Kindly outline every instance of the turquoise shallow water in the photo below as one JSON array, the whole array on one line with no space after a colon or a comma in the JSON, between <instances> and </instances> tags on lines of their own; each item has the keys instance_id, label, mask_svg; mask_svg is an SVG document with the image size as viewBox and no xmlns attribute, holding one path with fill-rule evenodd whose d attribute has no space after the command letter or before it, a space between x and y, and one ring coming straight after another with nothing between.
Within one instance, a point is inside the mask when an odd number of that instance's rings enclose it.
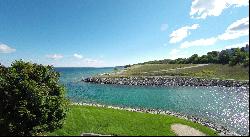
<instances>
[{"instance_id":1,"label":"turquoise shallow water","mask_svg":"<svg viewBox=\"0 0 250 137\"><path fill-rule=\"evenodd\" d=\"M113 85L107 85L95 84L80 82L81 79L87 77L100 73L109 72L114 69L112 68L56 68L61 74L61 83L65 85L67 90L67 96L71 101L78 102L96 103L108 105L149 108L159 109L172 111L204 118L227 127L228 128L240 134L249 134L249 88L232 88L210 87L157 87L135 86Z\"/></svg>"}]
</instances>

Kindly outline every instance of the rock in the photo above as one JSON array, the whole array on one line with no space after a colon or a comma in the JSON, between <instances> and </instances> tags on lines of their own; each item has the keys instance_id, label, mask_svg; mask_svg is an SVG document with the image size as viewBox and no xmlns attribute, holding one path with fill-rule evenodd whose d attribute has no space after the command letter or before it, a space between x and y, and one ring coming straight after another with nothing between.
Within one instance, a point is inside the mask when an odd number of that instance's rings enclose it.
<instances>
[{"instance_id":1,"label":"rock","mask_svg":"<svg viewBox=\"0 0 250 137\"><path fill-rule=\"evenodd\" d=\"M228 87L244 87L249 88L249 81L244 81L224 80L217 80L209 79L195 78L175 77L163 77L159 76L157 77L136 77L124 78L100 77L92 77L84 79L81 81L87 82L105 84L111 84L130 85L136 85L155 86L209 86Z\"/></svg>"}]
</instances>

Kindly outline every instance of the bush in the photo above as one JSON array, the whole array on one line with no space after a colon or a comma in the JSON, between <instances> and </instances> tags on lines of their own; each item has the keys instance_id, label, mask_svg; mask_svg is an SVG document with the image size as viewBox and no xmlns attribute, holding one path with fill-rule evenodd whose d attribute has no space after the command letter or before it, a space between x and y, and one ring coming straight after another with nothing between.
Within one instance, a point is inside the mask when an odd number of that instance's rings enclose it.
<instances>
[{"instance_id":1,"label":"bush","mask_svg":"<svg viewBox=\"0 0 250 137\"><path fill-rule=\"evenodd\" d=\"M116 66L114 69L114 71L118 71L119 70Z\"/></svg>"},{"instance_id":2,"label":"bush","mask_svg":"<svg viewBox=\"0 0 250 137\"><path fill-rule=\"evenodd\" d=\"M125 65L124 68L128 68L132 66L129 64L130 65Z\"/></svg>"},{"instance_id":3,"label":"bush","mask_svg":"<svg viewBox=\"0 0 250 137\"><path fill-rule=\"evenodd\" d=\"M247 60L243 60L245 61L243 63L244 67L249 67L249 58L245 59Z\"/></svg>"},{"instance_id":4,"label":"bush","mask_svg":"<svg viewBox=\"0 0 250 137\"><path fill-rule=\"evenodd\" d=\"M28 63L21 61L16 61L8 69L0 65L0 135L37 135L44 132L52 131L61 127L66 115L68 102L65 98L64 94L65 90L59 83L59 73L55 72L51 66L45 66L36 64Z\"/></svg>"}]
</instances>

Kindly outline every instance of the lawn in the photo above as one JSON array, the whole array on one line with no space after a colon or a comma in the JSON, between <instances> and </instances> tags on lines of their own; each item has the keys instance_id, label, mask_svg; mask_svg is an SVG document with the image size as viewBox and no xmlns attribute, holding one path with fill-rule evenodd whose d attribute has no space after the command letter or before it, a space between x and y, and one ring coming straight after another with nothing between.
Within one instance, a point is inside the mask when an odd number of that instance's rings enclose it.
<instances>
[{"instance_id":1,"label":"lawn","mask_svg":"<svg viewBox=\"0 0 250 137\"><path fill-rule=\"evenodd\" d=\"M183 124L188 125L197 129L208 135L218 135L214 130L193 122L171 116L161 115L156 115L144 113L132 112L121 110L110 109L106 108L102 108L86 106L71 106L66 119L64 126L60 129L46 135L78 136L82 133L96 133L105 135L132 136L132 135L137 136L171 136L175 135L170 129L171 124L175 123L179 123Z\"/></svg>"},{"instance_id":2,"label":"lawn","mask_svg":"<svg viewBox=\"0 0 250 137\"><path fill-rule=\"evenodd\" d=\"M211 64L204 66L197 67L184 69L176 69L175 68L185 67L192 66L189 64L148 64L144 65L136 65L131 67L122 73L116 76L167 76L187 76L194 77L211 78L226 79L245 80L249 80L249 67L244 67L240 65L233 66L218 64ZM170 70L170 69L174 69L176 70Z\"/></svg>"}]
</instances>

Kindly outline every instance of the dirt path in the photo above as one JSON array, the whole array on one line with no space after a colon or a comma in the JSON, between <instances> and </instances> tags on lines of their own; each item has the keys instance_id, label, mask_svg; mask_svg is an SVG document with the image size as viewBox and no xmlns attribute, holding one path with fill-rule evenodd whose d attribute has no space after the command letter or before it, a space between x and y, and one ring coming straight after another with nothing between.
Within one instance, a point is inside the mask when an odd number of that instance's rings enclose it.
<instances>
[{"instance_id":1,"label":"dirt path","mask_svg":"<svg viewBox=\"0 0 250 137\"><path fill-rule=\"evenodd\" d=\"M147 74L145 73L150 73L154 72L152 73L164 72L178 70L187 69L199 67L206 66L210 64L198 64L196 65L191 66L187 67L185 67L170 69L157 71L145 72L141 72Z\"/></svg>"},{"instance_id":2,"label":"dirt path","mask_svg":"<svg viewBox=\"0 0 250 137\"><path fill-rule=\"evenodd\" d=\"M170 71L177 70L188 69L193 68L200 67L208 65L209 64L200 64L196 65L187 67L175 68L175 69L161 70L162 71Z\"/></svg>"},{"instance_id":3,"label":"dirt path","mask_svg":"<svg viewBox=\"0 0 250 137\"><path fill-rule=\"evenodd\" d=\"M92 133L83 133L79 136L112 136L110 135L104 135Z\"/></svg>"},{"instance_id":4,"label":"dirt path","mask_svg":"<svg viewBox=\"0 0 250 137\"><path fill-rule=\"evenodd\" d=\"M206 135L198 130L186 125L180 124L175 124L171 125L171 130L177 134L179 136L206 136Z\"/></svg>"}]
</instances>

